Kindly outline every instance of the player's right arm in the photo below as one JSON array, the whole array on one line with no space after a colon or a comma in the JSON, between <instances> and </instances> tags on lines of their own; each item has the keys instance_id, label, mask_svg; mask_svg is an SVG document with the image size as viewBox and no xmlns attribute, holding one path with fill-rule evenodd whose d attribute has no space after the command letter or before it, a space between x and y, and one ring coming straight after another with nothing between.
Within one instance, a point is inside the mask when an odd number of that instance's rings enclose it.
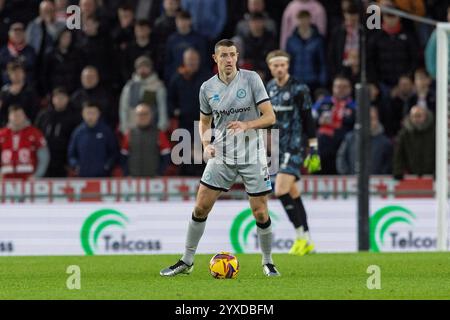
<instances>
[{"instance_id":1,"label":"player's right arm","mask_svg":"<svg viewBox=\"0 0 450 320\"><path fill-rule=\"evenodd\" d=\"M211 144L212 136L211 130L212 120L212 110L207 98L205 91L204 85L202 85L199 92L200 111L199 132L201 141L203 146L205 158L207 159L211 158L215 156L215 152L214 148Z\"/></svg>"}]
</instances>

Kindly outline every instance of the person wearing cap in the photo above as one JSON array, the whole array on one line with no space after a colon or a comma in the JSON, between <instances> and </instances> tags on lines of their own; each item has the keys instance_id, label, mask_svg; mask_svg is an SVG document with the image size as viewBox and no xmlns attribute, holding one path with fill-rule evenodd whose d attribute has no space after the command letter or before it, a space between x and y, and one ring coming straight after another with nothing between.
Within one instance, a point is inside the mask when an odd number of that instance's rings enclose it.
<instances>
[{"instance_id":1,"label":"person wearing cap","mask_svg":"<svg viewBox=\"0 0 450 320\"><path fill-rule=\"evenodd\" d=\"M167 103L167 94L165 85L160 79L154 70L152 60L146 56L141 56L135 60L135 71L131 79L127 82L122 91L119 106L120 130L124 135L129 130L135 126L133 113L136 106L144 102L150 105L153 109L159 130L165 131L168 126Z\"/></svg>"}]
</instances>

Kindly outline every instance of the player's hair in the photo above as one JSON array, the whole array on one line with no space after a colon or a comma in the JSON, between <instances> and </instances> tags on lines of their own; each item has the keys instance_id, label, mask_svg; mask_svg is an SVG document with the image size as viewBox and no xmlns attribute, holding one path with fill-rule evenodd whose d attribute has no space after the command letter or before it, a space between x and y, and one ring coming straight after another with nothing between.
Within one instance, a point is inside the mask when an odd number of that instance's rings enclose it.
<instances>
[{"instance_id":1,"label":"player's hair","mask_svg":"<svg viewBox=\"0 0 450 320\"><path fill-rule=\"evenodd\" d=\"M88 101L90 100L86 101L85 101L82 106L83 109L88 108L97 108L97 109L101 114L101 110L102 111L100 106L99 105L99 104L94 101Z\"/></svg>"},{"instance_id":2,"label":"player's hair","mask_svg":"<svg viewBox=\"0 0 450 320\"><path fill-rule=\"evenodd\" d=\"M236 44L232 40L228 39L223 39L219 41L215 44L214 51L217 52L219 48L220 47L230 47L235 46L237 48Z\"/></svg>"},{"instance_id":3,"label":"player's hair","mask_svg":"<svg viewBox=\"0 0 450 320\"><path fill-rule=\"evenodd\" d=\"M8 109L8 113L11 113L17 111L21 111L19 110L25 111L22 105L16 104L12 104Z\"/></svg>"},{"instance_id":4,"label":"player's hair","mask_svg":"<svg viewBox=\"0 0 450 320\"><path fill-rule=\"evenodd\" d=\"M311 16L310 12L306 10L300 10L297 14L297 19L304 18L310 18Z\"/></svg>"},{"instance_id":5,"label":"player's hair","mask_svg":"<svg viewBox=\"0 0 450 320\"><path fill-rule=\"evenodd\" d=\"M286 58L289 62L291 58L290 56L286 51L280 50L273 50L267 55L266 60L267 64L269 64L273 58L283 57Z\"/></svg>"},{"instance_id":6,"label":"player's hair","mask_svg":"<svg viewBox=\"0 0 450 320\"><path fill-rule=\"evenodd\" d=\"M187 11L183 10L181 10L177 12L176 17L176 18L185 19L190 19L192 18L191 14Z\"/></svg>"}]
</instances>

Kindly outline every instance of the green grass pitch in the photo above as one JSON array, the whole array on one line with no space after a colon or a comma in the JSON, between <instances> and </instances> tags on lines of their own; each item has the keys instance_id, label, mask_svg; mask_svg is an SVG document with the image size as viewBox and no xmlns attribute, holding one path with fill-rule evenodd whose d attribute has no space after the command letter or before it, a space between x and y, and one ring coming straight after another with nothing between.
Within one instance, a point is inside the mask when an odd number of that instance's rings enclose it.
<instances>
[{"instance_id":1,"label":"green grass pitch","mask_svg":"<svg viewBox=\"0 0 450 320\"><path fill-rule=\"evenodd\" d=\"M180 256L160 255L134 256L53 257L0 257L0 299L206 299L376 299L450 299L450 253L376 253L357 253L355 254L315 254L304 257L275 254L274 259L282 275L280 278L266 278L262 273L259 255L238 254L241 268L238 278L231 280L218 280L211 277L208 271L208 261L212 255L196 255L195 271L190 275L182 275L172 278L161 278L158 273L160 269L174 262ZM81 290L68 290L65 283L70 275L65 271L69 265L78 265L81 270ZM381 289L369 290L366 285L369 275L366 268L371 265L378 265L381 270Z\"/></svg>"}]
</instances>

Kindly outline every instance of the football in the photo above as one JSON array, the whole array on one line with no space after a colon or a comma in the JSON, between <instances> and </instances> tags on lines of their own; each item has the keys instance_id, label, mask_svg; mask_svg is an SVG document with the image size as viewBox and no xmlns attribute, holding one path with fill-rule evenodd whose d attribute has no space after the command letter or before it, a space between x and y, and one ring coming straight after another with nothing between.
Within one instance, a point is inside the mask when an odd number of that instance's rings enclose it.
<instances>
[{"instance_id":1,"label":"football","mask_svg":"<svg viewBox=\"0 0 450 320\"><path fill-rule=\"evenodd\" d=\"M239 263L236 257L228 252L221 252L213 256L210 261L209 265L209 269L212 276L217 279L232 279L236 278L239 272Z\"/></svg>"}]
</instances>

